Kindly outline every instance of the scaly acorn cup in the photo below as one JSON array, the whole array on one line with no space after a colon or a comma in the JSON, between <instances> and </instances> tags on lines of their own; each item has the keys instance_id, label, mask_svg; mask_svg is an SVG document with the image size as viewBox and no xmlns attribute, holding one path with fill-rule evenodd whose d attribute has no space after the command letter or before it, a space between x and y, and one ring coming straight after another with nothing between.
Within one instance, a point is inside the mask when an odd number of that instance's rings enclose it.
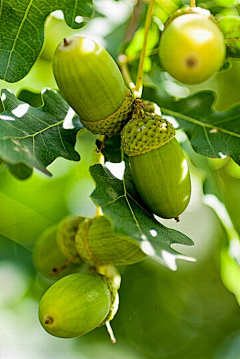
<instances>
[{"instance_id":1,"label":"scaly acorn cup","mask_svg":"<svg viewBox=\"0 0 240 359\"><path fill-rule=\"evenodd\" d=\"M83 272L92 274L97 273L101 275L110 280L112 284L117 290L120 288L121 280L121 276L117 269L114 265L103 265L99 266L92 266L84 270L86 271Z\"/></svg>"},{"instance_id":2,"label":"scaly acorn cup","mask_svg":"<svg viewBox=\"0 0 240 359\"><path fill-rule=\"evenodd\" d=\"M94 267L109 265L127 265L139 262L148 257L129 237L114 233L111 222L104 216L100 216L93 219L85 219L79 226L76 234L75 241L76 248L83 261Z\"/></svg>"},{"instance_id":3,"label":"scaly acorn cup","mask_svg":"<svg viewBox=\"0 0 240 359\"><path fill-rule=\"evenodd\" d=\"M96 266L88 268L85 272L91 274L99 276L100 274L100 277L108 287L111 294L111 306L108 314L104 320L101 324L101 325L105 324L113 319L118 309L119 303L119 298L118 289L120 288L121 280L121 276L115 266L111 265L106 265L102 266Z\"/></svg>"},{"instance_id":4,"label":"scaly acorn cup","mask_svg":"<svg viewBox=\"0 0 240 359\"><path fill-rule=\"evenodd\" d=\"M151 212L163 218L174 218L179 221L178 216L184 211L188 204L190 199L191 188L189 172L187 162L180 146L175 137L175 131L172 125L168 121L157 115L137 111L133 117L124 128L121 134L123 152L129 156L130 169L134 183L139 194L143 201Z\"/></svg>"},{"instance_id":5,"label":"scaly acorn cup","mask_svg":"<svg viewBox=\"0 0 240 359\"><path fill-rule=\"evenodd\" d=\"M61 221L60 222L58 226L56 240L60 250L66 258L76 264L81 264L82 262L81 258L78 255L78 253L75 246L75 237L78 226L84 219L84 217L71 215L66 217Z\"/></svg>"},{"instance_id":6,"label":"scaly acorn cup","mask_svg":"<svg viewBox=\"0 0 240 359\"><path fill-rule=\"evenodd\" d=\"M61 42L55 52L53 60L53 70L56 81L61 92L68 103L75 111L79 116L82 123L86 128L95 134L101 134L109 137L120 131L126 123L131 117L134 101L133 96L129 89L125 86L123 78L117 65L108 52L101 46L89 38L76 36L71 36Z\"/></svg>"},{"instance_id":7,"label":"scaly acorn cup","mask_svg":"<svg viewBox=\"0 0 240 359\"><path fill-rule=\"evenodd\" d=\"M116 291L114 287L114 293L111 293L111 286L103 276L96 274L76 273L65 277L56 282L46 291L41 300L39 306L39 319L43 327L48 333L61 338L71 338L83 335L89 332L97 327L105 324L110 321L109 314L110 312L112 317L113 305L116 313Z\"/></svg>"},{"instance_id":8,"label":"scaly acorn cup","mask_svg":"<svg viewBox=\"0 0 240 359\"><path fill-rule=\"evenodd\" d=\"M51 226L43 231L37 239L34 244L32 255L33 264L35 268L43 277L54 280L57 280L65 276L78 271L80 267L76 265L71 263L67 265L66 258L62 253L57 245L56 240L57 226Z\"/></svg>"}]
</instances>

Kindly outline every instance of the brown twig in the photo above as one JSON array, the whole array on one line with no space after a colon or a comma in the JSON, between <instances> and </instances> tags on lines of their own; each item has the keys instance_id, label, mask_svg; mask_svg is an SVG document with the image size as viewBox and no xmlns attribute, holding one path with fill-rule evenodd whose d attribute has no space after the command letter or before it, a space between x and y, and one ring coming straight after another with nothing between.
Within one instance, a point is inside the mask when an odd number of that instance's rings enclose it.
<instances>
[{"instance_id":1,"label":"brown twig","mask_svg":"<svg viewBox=\"0 0 240 359\"><path fill-rule=\"evenodd\" d=\"M128 26L125 33L123 38L123 42L127 42L131 41L139 25L139 24L144 6L144 4L143 0L138 0L138 1L134 8L133 13L128 24Z\"/></svg>"}]
</instances>

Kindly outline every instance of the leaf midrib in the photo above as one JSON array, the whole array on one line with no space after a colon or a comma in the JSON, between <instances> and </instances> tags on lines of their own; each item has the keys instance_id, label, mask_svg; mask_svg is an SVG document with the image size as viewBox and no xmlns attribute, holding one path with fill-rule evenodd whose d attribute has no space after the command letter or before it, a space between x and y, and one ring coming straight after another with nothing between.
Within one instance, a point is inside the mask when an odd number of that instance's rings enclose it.
<instances>
[{"instance_id":1,"label":"leaf midrib","mask_svg":"<svg viewBox=\"0 0 240 359\"><path fill-rule=\"evenodd\" d=\"M175 117L181 118L181 119L200 127L204 128L202 129L208 128L212 130L215 130L222 133L238 138L240 138L240 134L236 133L220 127L218 127L208 123L202 122L198 120L185 115L179 113L179 112L171 110L161 107L162 112L168 115Z\"/></svg>"},{"instance_id":2,"label":"leaf midrib","mask_svg":"<svg viewBox=\"0 0 240 359\"><path fill-rule=\"evenodd\" d=\"M18 40L20 32L21 32L23 25L28 15L30 7L32 6L33 0L30 0L30 1L27 8L25 12L22 20L18 30L15 38L13 44L11 51L10 51L8 60L4 75L3 79L5 80L7 75L8 69L10 68L10 64L13 52L15 51L16 44Z\"/></svg>"},{"instance_id":3,"label":"leaf midrib","mask_svg":"<svg viewBox=\"0 0 240 359\"><path fill-rule=\"evenodd\" d=\"M29 138L33 138L38 135L41 134L46 131L54 127L59 126L62 124L63 124L64 120L62 120L58 122L50 125L39 131L34 133L35 134L29 134L25 136L20 137L18 136L6 136L1 139L0 140L9 140L7 139L13 140L11 139L23 140Z\"/></svg>"}]
</instances>

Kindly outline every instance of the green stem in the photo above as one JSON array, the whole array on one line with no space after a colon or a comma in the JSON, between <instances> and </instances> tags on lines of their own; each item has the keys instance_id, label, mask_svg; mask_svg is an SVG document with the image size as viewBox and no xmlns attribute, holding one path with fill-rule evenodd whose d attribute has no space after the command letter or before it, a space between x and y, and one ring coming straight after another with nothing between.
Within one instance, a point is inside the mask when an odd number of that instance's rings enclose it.
<instances>
[{"instance_id":1,"label":"green stem","mask_svg":"<svg viewBox=\"0 0 240 359\"><path fill-rule=\"evenodd\" d=\"M98 151L98 155L97 164L105 165L104 164L104 156L101 152L101 147L99 153ZM97 217L102 215L103 213L101 207L98 205L96 205L96 211L95 216ZM103 144L104 146L105 136L106 135L99 135L99 142L100 140Z\"/></svg>"},{"instance_id":2,"label":"green stem","mask_svg":"<svg viewBox=\"0 0 240 359\"><path fill-rule=\"evenodd\" d=\"M136 89L136 86L131 77L128 66L128 59L126 55L121 54L118 58L118 63L120 67L123 77L126 83L132 91L135 98L139 98L140 96Z\"/></svg>"},{"instance_id":3,"label":"green stem","mask_svg":"<svg viewBox=\"0 0 240 359\"><path fill-rule=\"evenodd\" d=\"M102 153L101 152L102 147L104 147L104 141L106 140L105 135L100 135L99 137L99 141L102 142L102 145L99 151L97 151L98 155L97 162L97 164L102 164L103 166L104 162L104 157Z\"/></svg>"},{"instance_id":4,"label":"green stem","mask_svg":"<svg viewBox=\"0 0 240 359\"><path fill-rule=\"evenodd\" d=\"M194 0L190 0L190 6L192 7L196 7L196 1Z\"/></svg>"},{"instance_id":5,"label":"green stem","mask_svg":"<svg viewBox=\"0 0 240 359\"><path fill-rule=\"evenodd\" d=\"M143 82L143 77L144 63L146 52L147 40L150 27L151 23L153 7L154 7L155 0L150 0L150 2L147 13L145 25L145 31L143 44L143 48L142 48L140 60L138 70L136 85L136 91L140 94L140 98L142 94Z\"/></svg>"},{"instance_id":6,"label":"green stem","mask_svg":"<svg viewBox=\"0 0 240 359\"><path fill-rule=\"evenodd\" d=\"M141 98L141 96L139 92L137 91L136 86L131 77L129 70L128 64L133 61L135 60L139 60L140 58L139 54L137 54L133 56L130 58L123 54L120 54L118 58L118 64L120 68L125 82L130 89L131 89L134 96L134 98ZM147 51L146 54L147 56L151 56L159 53L159 49L157 48L150 51Z\"/></svg>"},{"instance_id":7,"label":"green stem","mask_svg":"<svg viewBox=\"0 0 240 359\"><path fill-rule=\"evenodd\" d=\"M127 43L131 41L133 38L137 28L139 27L140 20L142 12L142 9L144 6L143 0L138 0L136 5L134 6L133 15L131 16L129 24L123 40L123 43ZM135 98L139 98L140 97L136 90L136 86L131 77L128 66L129 62L129 58L124 54L120 54L118 58L118 63L122 73L124 79L126 84L131 90Z\"/></svg>"}]
</instances>

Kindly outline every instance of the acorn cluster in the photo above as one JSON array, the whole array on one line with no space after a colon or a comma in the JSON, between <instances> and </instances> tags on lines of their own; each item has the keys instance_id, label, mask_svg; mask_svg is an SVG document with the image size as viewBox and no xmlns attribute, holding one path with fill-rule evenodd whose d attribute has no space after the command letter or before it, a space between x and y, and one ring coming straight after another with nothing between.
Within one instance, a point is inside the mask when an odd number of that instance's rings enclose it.
<instances>
[{"instance_id":1,"label":"acorn cluster","mask_svg":"<svg viewBox=\"0 0 240 359\"><path fill-rule=\"evenodd\" d=\"M181 147L175 137L175 129L171 123L157 114L153 103L139 99L135 99L132 93L125 85L121 72L112 57L103 47L86 37L71 36L60 43L53 56L53 71L60 92L79 117L85 128L95 134L104 135L106 139L118 133L121 134L122 149L129 164L133 182L146 211L162 218L179 220L179 216L187 207L190 199L191 187L188 165ZM117 312L119 299L118 294L121 278L115 266L127 265L143 261L147 256L131 238L115 233L112 224L108 218L103 215L98 215L94 218L86 218L79 216L68 216L61 221L59 225L45 230L36 242L33 252L33 261L37 270L42 276L55 281L41 298L39 309L39 319L46 331L57 337L70 338L82 335L101 325L106 325L113 341L115 340L109 323ZM203 12L198 8L176 12L166 25L160 41L160 58L164 68L177 80L193 84L204 81L220 68L225 56L225 49L222 34L208 12ZM192 29L201 29L201 25L209 30L208 39L213 32L217 40L212 39L203 45L208 46L207 55L199 44L191 43ZM217 59L213 67L205 66L209 53ZM179 57L173 56L172 50L179 51ZM187 38L187 49L182 45ZM181 66L175 61L181 57ZM220 51L216 52L216 45ZM176 42L176 46L171 45Z\"/></svg>"},{"instance_id":2,"label":"acorn cluster","mask_svg":"<svg viewBox=\"0 0 240 359\"><path fill-rule=\"evenodd\" d=\"M59 89L71 107L76 111L85 127L92 132L109 137L121 132L122 148L129 160L133 181L148 211L165 218L177 218L186 207L190 196L190 179L186 160L180 146L175 138L175 130L169 122L153 112L154 105L139 99L135 100L130 90L126 88L120 71L116 63L104 48L87 38L74 36L63 40L56 51L53 60L53 70ZM106 325L109 331L110 323L118 308L118 291L120 284L120 276L115 266L134 264L148 257L131 238L115 233L111 222L103 215L99 215L94 218L86 218L79 216L69 216L61 221L59 225L48 229L37 239L33 252L33 262L39 273L48 278L56 280L42 297L39 307L39 320L46 331L55 336L68 338L82 335L101 325Z\"/></svg>"},{"instance_id":3,"label":"acorn cluster","mask_svg":"<svg viewBox=\"0 0 240 359\"><path fill-rule=\"evenodd\" d=\"M114 342L114 337L111 331L110 322L114 317L118 309L119 298L118 294L121 278L119 273L115 266L127 265L139 262L148 256L129 237L115 233L111 223L106 217L102 215L91 218L70 215L62 219L58 225L46 229L36 241L33 250L33 264L41 276L56 281L45 293L40 301L39 310L39 320L46 331L55 336L63 338L70 338L80 336L102 325L106 325Z\"/></svg>"},{"instance_id":4,"label":"acorn cluster","mask_svg":"<svg viewBox=\"0 0 240 359\"><path fill-rule=\"evenodd\" d=\"M87 129L96 134L105 135L107 139L117 133L121 132L122 149L129 158L130 168L134 183L139 194L146 206L147 210L163 218L178 218L188 205L191 190L188 166L182 150L175 138L175 131L171 123L154 112L154 105L150 102L145 102L141 99L134 99L133 94L125 85L122 75L116 63L107 51L101 46L88 38L76 36L72 36L62 41L56 50L53 60L53 70L59 89L66 100L79 116L82 123Z\"/></svg>"}]
</instances>

